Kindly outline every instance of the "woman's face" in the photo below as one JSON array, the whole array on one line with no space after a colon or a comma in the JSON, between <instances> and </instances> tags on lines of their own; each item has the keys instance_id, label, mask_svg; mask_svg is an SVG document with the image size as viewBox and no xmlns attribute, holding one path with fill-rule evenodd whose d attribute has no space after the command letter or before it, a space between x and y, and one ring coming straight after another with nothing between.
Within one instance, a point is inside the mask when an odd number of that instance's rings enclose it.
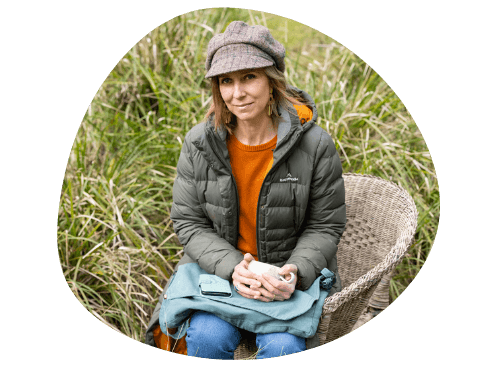
<instances>
[{"instance_id":1,"label":"woman's face","mask_svg":"<svg viewBox=\"0 0 500 375\"><path fill-rule=\"evenodd\" d=\"M270 90L269 79L263 70L251 70L239 71L225 74L218 77L220 90L221 95L228 108L239 120L244 121L258 122L266 120L270 96Z\"/></svg>"}]
</instances>

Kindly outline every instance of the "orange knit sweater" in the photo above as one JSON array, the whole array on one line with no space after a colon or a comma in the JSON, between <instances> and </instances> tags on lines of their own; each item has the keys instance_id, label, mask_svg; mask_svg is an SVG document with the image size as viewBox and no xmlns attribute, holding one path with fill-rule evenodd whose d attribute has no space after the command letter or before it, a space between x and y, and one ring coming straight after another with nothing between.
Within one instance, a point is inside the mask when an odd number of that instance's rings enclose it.
<instances>
[{"instance_id":1,"label":"orange knit sweater","mask_svg":"<svg viewBox=\"0 0 500 375\"><path fill-rule=\"evenodd\" d=\"M273 161L273 150L276 146L277 136L265 144L254 146L245 145L238 141L235 136L230 135L227 141L227 145L229 153L232 171L236 181L240 205L239 218L239 234L237 246L242 253L251 253L257 260L256 231L256 221L258 198L263 181L268 172L271 168Z\"/></svg>"}]
</instances>

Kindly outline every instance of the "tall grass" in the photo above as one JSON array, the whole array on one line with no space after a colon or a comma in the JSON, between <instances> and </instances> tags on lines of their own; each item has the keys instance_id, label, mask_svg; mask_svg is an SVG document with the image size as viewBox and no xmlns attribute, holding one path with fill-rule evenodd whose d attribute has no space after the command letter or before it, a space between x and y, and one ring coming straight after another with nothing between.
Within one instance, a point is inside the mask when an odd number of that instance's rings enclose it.
<instances>
[{"instance_id":1,"label":"tall grass","mask_svg":"<svg viewBox=\"0 0 500 375\"><path fill-rule=\"evenodd\" d=\"M69 286L83 305L102 322L132 338L142 341L153 308L183 249L173 232L170 217L172 183L176 173L175 168L185 134L194 125L202 121L211 100L209 82L203 78L207 43L215 33L221 33L232 20L266 25L287 49L286 74L290 83L309 92L316 102L319 114L318 123L330 133L336 143L345 171L379 176L393 181L408 190L414 199L420 214L415 242L391 283L391 298L396 298L408 286L424 263L435 238L439 216L439 193L436 175L429 152L419 130L401 101L385 82L371 68L345 47L315 30L277 16L238 9L208 9L180 16L150 32L120 60L98 91L82 121L69 159L61 195L58 223L58 240L61 265Z\"/></svg>"}]
</instances>

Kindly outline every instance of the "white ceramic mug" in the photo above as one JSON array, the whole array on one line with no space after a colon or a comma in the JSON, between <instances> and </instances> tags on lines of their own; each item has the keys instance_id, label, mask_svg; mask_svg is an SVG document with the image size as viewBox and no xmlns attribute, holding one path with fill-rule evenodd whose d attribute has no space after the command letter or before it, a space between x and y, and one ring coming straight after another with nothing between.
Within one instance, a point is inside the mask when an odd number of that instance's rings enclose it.
<instances>
[{"instance_id":1,"label":"white ceramic mug","mask_svg":"<svg viewBox=\"0 0 500 375\"><path fill-rule=\"evenodd\" d=\"M256 274L260 275L265 273L270 275L279 280L281 280L287 283L292 283L295 277L295 275L292 271L290 280L286 280L283 276L279 275L280 268L263 262L255 261L257 260L252 260L249 264L248 270Z\"/></svg>"}]
</instances>

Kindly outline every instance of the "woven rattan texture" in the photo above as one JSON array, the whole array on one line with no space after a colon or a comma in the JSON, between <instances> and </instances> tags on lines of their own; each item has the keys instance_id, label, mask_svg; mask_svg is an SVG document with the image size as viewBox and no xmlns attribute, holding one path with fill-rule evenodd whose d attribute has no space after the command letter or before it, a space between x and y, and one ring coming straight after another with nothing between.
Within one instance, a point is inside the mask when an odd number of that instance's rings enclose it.
<instances>
[{"instance_id":1,"label":"woven rattan texture","mask_svg":"<svg viewBox=\"0 0 500 375\"><path fill-rule=\"evenodd\" d=\"M247 332L242 332L242 338L235 352L234 359L254 359L257 352L257 348L255 342L255 334Z\"/></svg>"},{"instance_id":2,"label":"woven rattan texture","mask_svg":"<svg viewBox=\"0 0 500 375\"><path fill-rule=\"evenodd\" d=\"M346 192L347 224L339 245L337 256L340 276L344 287L341 291L327 298L323 307L323 312L318 329L320 344L324 344L349 333L368 304L385 307L386 301L380 299L387 285L391 273L404 257L413 241L416 229L418 213L414 201L405 190L394 183L374 176L353 174L343 174ZM235 353L235 359L244 359L252 357L256 352L255 344L244 339ZM386 274L385 283L378 289L373 302L369 300Z\"/></svg>"}]
</instances>

